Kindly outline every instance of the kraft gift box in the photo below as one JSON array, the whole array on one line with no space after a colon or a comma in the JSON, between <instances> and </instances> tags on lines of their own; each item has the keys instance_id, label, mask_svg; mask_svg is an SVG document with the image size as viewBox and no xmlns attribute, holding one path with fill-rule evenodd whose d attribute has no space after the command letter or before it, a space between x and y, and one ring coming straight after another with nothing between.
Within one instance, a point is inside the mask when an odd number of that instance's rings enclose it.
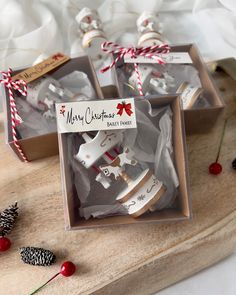
<instances>
[{"instance_id":1,"label":"kraft gift box","mask_svg":"<svg viewBox=\"0 0 236 295\"><path fill-rule=\"evenodd\" d=\"M209 132L214 125L220 115L224 109L225 105L207 67L204 62L195 44L189 44L183 45L171 46L170 52L185 52L189 53L193 63L193 65L199 73L199 77L206 97L211 106L188 109L184 110L185 129L187 134L204 133ZM116 68L121 67L124 62L124 58L116 62ZM119 96L124 95L119 87L118 79L117 81L117 85ZM162 96L169 96L168 95L159 95Z\"/></svg>"},{"instance_id":2,"label":"kraft gift box","mask_svg":"<svg viewBox=\"0 0 236 295\"><path fill-rule=\"evenodd\" d=\"M88 228L93 228L106 226L123 225L129 224L152 223L187 220L191 218L191 205L189 187L188 166L187 162L185 133L183 117L183 113L181 109L179 97L175 96L164 97L166 98L153 97L149 99L153 108L161 108L169 105L172 111L172 132L173 154L173 160L179 180L178 194L175 200L173 207L159 211L147 213L136 218L134 218L128 215L114 216L108 216L101 218L91 218L85 221L84 217L80 216L80 202L73 181L73 174L68 155L68 137L72 133L58 133L59 145L59 150L61 170L62 188L63 192L64 208L65 226L66 230L78 230Z\"/></svg>"},{"instance_id":3,"label":"kraft gift box","mask_svg":"<svg viewBox=\"0 0 236 295\"><path fill-rule=\"evenodd\" d=\"M19 138L18 142L22 149L27 159L30 161L58 154L58 141L57 132L45 134L27 138ZM94 69L90 60L87 56L79 56L81 57L73 58L62 65L51 71L47 74L57 80L68 74L72 73L74 71L81 71L85 73L88 77L95 91L96 98L104 98L100 88ZM18 150L13 143L13 139L11 125L11 117L8 91L2 86L3 107L5 118L5 134L6 142L17 156L22 160ZM12 76L17 74L24 70L23 69L13 72Z\"/></svg>"}]
</instances>

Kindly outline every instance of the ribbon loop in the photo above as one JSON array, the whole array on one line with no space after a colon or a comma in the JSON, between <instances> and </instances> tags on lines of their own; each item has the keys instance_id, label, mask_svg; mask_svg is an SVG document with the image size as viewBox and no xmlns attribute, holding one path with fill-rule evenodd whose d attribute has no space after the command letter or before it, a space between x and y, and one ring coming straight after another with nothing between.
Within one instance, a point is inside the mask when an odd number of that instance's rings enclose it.
<instances>
[{"instance_id":1,"label":"ribbon loop","mask_svg":"<svg viewBox=\"0 0 236 295\"><path fill-rule=\"evenodd\" d=\"M142 56L153 59L159 64L164 64L165 62L161 56L161 54L169 53L170 49L170 48L168 44L164 44L145 47L123 47L115 43L111 42L105 42L101 45L101 49L106 53L109 54L113 54L117 55L115 59L116 60L113 60L111 64L99 70L103 73L110 69L121 59L127 54L131 55L131 59L135 59L139 56ZM138 68L138 64L134 62L135 73L136 71L137 79L138 89L141 96L143 96L142 85L142 83L140 75Z\"/></svg>"},{"instance_id":2,"label":"ribbon loop","mask_svg":"<svg viewBox=\"0 0 236 295\"><path fill-rule=\"evenodd\" d=\"M19 91L21 95L26 96L27 96L27 86L26 82L22 80L18 80L14 81L12 78L11 73L12 75L12 70L10 67L7 72L0 71L2 75L2 79L0 79L0 83L4 85L8 90L9 94L9 99L11 115L11 122L12 132L13 142L23 160L23 161L28 162L28 161L23 151L18 143L17 135L16 130L16 126L23 122L17 110L15 99L13 93L14 90Z\"/></svg>"},{"instance_id":3,"label":"ribbon loop","mask_svg":"<svg viewBox=\"0 0 236 295\"><path fill-rule=\"evenodd\" d=\"M17 110L15 100L13 94L13 90L15 90L19 91L21 95L26 96L27 96L27 86L25 81L23 80L19 80L13 81L12 76L11 78L12 70L10 67L7 72L0 71L0 72L2 75L3 79L0 79L0 83L5 85L6 88L8 88L10 101L10 105L12 113L12 120L14 120L15 125L18 125L23 122Z\"/></svg>"}]
</instances>

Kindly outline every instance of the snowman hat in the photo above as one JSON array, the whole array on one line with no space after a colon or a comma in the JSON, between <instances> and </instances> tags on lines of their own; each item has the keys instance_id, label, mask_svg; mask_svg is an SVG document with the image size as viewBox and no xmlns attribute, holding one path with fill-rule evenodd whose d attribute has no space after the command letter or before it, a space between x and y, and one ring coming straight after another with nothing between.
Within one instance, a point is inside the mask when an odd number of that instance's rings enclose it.
<instances>
[{"instance_id":1,"label":"snowman hat","mask_svg":"<svg viewBox=\"0 0 236 295\"><path fill-rule=\"evenodd\" d=\"M137 27L141 26L143 22L147 19L152 20L154 21L156 17L157 16L153 13L149 11L144 11L139 17L136 22Z\"/></svg>"},{"instance_id":2,"label":"snowman hat","mask_svg":"<svg viewBox=\"0 0 236 295\"><path fill-rule=\"evenodd\" d=\"M86 17L93 15L97 15L97 12L96 11L91 9L87 7L84 7L76 16L75 18L78 23L79 23Z\"/></svg>"}]
</instances>

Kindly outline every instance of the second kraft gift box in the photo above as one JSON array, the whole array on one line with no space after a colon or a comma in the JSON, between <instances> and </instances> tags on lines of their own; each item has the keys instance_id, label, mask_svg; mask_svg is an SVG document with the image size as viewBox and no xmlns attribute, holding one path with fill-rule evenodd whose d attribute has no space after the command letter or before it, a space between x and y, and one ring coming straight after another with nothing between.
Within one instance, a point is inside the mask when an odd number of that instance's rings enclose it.
<instances>
[{"instance_id":1,"label":"second kraft gift box","mask_svg":"<svg viewBox=\"0 0 236 295\"><path fill-rule=\"evenodd\" d=\"M2 92L5 121L5 132L6 142L17 156L23 161L25 157L29 161L30 161L58 154L58 144L55 113L55 101L72 101L95 98L103 98L103 96L94 69L90 60L87 56L82 56L70 59L62 54L55 54L55 55L37 65L21 70L15 71L11 74L13 83L18 79L25 81L27 85L27 96L23 96L14 88L13 93L16 105L16 109L23 122L15 127L16 137L12 128L12 111L8 89L2 86Z\"/></svg>"},{"instance_id":2,"label":"second kraft gift box","mask_svg":"<svg viewBox=\"0 0 236 295\"><path fill-rule=\"evenodd\" d=\"M137 55L135 59L125 55L115 63L116 75L117 80L116 83L119 95L117 95L127 97L139 94L137 74L133 63L137 63L143 91L145 96L154 95L166 97L173 94L179 94L181 98L182 104L184 111L185 126L187 134L202 133L209 132L214 125L224 108L225 104L212 78L210 73L195 44L170 46L170 52L166 54L156 54L165 61L165 64L160 64L154 59ZM114 53L114 60L119 56Z\"/></svg>"}]
</instances>

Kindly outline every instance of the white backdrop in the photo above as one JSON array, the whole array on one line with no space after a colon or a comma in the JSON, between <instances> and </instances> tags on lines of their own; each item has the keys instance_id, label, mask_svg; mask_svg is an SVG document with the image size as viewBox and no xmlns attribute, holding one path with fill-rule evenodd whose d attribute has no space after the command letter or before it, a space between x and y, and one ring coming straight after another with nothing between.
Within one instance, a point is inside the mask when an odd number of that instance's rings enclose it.
<instances>
[{"instance_id":1,"label":"white backdrop","mask_svg":"<svg viewBox=\"0 0 236 295\"><path fill-rule=\"evenodd\" d=\"M77 0L0 0L0 69L5 69L9 66L13 67L17 67L31 64L41 53L51 54L56 51L62 51L68 54L76 54L82 51L79 38L75 17L79 10L85 6L97 8L104 24L104 29L109 40L118 41L124 45L128 45L135 44L137 36L135 34L135 24L137 16L145 10L158 12L163 26L163 34L172 44L193 42L197 44L206 61L226 57L236 56L236 0L114 0L93 0L89 1Z\"/></svg>"}]
</instances>

